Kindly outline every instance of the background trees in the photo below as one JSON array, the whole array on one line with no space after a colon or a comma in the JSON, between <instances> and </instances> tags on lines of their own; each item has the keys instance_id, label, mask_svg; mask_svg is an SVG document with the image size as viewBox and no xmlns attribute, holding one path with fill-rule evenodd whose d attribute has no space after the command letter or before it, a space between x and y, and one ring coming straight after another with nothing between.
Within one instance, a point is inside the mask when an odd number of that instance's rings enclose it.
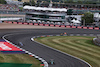
<instances>
[{"instance_id":1,"label":"background trees","mask_svg":"<svg viewBox=\"0 0 100 67\"><path fill-rule=\"evenodd\" d=\"M82 18L83 25L91 25L93 23L94 19L93 20L94 16L93 13L89 12L86 12Z\"/></svg>"},{"instance_id":2,"label":"background trees","mask_svg":"<svg viewBox=\"0 0 100 67\"><path fill-rule=\"evenodd\" d=\"M25 2L24 1L23 6L27 5L31 6L35 6L35 1L34 0L30 0L30 2Z\"/></svg>"},{"instance_id":3,"label":"background trees","mask_svg":"<svg viewBox=\"0 0 100 67\"><path fill-rule=\"evenodd\" d=\"M4 0L0 0L0 4L6 4L6 1Z\"/></svg>"}]
</instances>

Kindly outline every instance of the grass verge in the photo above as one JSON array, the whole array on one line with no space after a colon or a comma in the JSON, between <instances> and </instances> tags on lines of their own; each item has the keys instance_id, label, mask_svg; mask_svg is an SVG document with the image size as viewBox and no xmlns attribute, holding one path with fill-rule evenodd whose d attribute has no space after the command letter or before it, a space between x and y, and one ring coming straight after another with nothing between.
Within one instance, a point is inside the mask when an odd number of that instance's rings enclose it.
<instances>
[{"instance_id":1,"label":"grass verge","mask_svg":"<svg viewBox=\"0 0 100 67\"><path fill-rule=\"evenodd\" d=\"M30 67L40 67L40 61L39 61L33 57L32 57L27 54L8 54L0 53L0 63L15 63L28 64L32 64L32 66Z\"/></svg>"}]
</instances>

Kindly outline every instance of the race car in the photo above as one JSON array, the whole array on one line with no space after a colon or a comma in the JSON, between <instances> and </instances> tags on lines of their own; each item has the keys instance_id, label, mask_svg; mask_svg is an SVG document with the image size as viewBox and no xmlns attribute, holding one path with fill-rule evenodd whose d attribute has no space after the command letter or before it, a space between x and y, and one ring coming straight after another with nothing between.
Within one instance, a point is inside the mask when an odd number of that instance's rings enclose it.
<instances>
[{"instance_id":1,"label":"race car","mask_svg":"<svg viewBox=\"0 0 100 67\"><path fill-rule=\"evenodd\" d=\"M53 59L50 59L49 64L54 65L55 63Z\"/></svg>"},{"instance_id":2,"label":"race car","mask_svg":"<svg viewBox=\"0 0 100 67\"><path fill-rule=\"evenodd\" d=\"M23 43L21 42L18 43L19 46L23 46Z\"/></svg>"}]
</instances>

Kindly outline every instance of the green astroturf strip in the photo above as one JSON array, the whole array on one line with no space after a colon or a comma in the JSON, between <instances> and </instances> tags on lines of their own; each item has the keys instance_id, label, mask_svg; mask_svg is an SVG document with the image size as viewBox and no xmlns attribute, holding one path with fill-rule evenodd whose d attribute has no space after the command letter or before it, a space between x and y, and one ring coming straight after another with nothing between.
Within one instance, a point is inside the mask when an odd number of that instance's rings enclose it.
<instances>
[{"instance_id":1,"label":"green astroturf strip","mask_svg":"<svg viewBox=\"0 0 100 67\"><path fill-rule=\"evenodd\" d=\"M12 63L0 63L0 67L31 67L32 64L24 64Z\"/></svg>"},{"instance_id":2,"label":"green astroturf strip","mask_svg":"<svg viewBox=\"0 0 100 67\"><path fill-rule=\"evenodd\" d=\"M82 59L86 61L92 65L92 67L100 67L100 47L93 44L93 38L95 37L83 36L53 36L49 37L44 37L36 38L35 40L39 42L54 48L62 51L77 57Z\"/></svg>"}]
</instances>

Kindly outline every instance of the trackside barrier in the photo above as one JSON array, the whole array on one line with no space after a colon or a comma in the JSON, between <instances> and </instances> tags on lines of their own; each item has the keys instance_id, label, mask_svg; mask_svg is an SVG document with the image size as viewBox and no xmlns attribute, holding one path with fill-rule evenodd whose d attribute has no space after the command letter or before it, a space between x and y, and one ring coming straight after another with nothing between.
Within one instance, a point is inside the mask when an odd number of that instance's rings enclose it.
<instances>
[{"instance_id":1,"label":"trackside barrier","mask_svg":"<svg viewBox=\"0 0 100 67\"><path fill-rule=\"evenodd\" d=\"M39 23L35 23L33 24L37 26L38 24Z\"/></svg>"},{"instance_id":2,"label":"trackside barrier","mask_svg":"<svg viewBox=\"0 0 100 67\"><path fill-rule=\"evenodd\" d=\"M27 25L29 24L26 22L22 24Z\"/></svg>"},{"instance_id":3,"label":"trackside barrier","mask_svg":"<svg viewBox=\"0 0 100 67\"><path fill-rule=\"evenodd\" d=\"M18 22L18 24L22 24L22 22Z\"/></svg>"},{"instance_id":4,"label":"trackside barrier","mask_svg":"<svg viewBox=\"0 0 100 67\"><path fill-rule=\"evenodd\" d=\"M4 21L7 23L8 23L8 21Z\"/></svg>"},{"instance_id":5,"label":"trackside barrier","mask_svg":"<svg viewBox=\"0 0 100 67\"><path fill-rule=\"evenodd\" d=\"M7 21L3 21L6 22L7 24Z\"/></svg>"},{"instance_id":6,"label":"trackside barrier","mask_svg":"<svg viewBox=\"0 0 100 67\"><path fill-rule=\"evenodd\" d=\"M76 26L72 26L72 28L76 28Z\"/></svg>"},{"instance_id":7,"label":"trackside barrier","mask_svg":"<svg viewBox=\"0 0 100 67\"><path fill-rule=\"evenodd\" d=\"M65 25L61 25L60 27L65 27Z\"/></svg>"},{"instance_id":8,"label":"trackside barrier","mask_svg":"<svg viewBox=\"0 0 100 67\"><path fill-rule=\"evenodd\" d=\"M17 24L17 22L13 22L13 24Z\"/></svg>"},{"instance_id":9,"label":"trackside barrier","mask_svg":"<svg viewBox=\"0 0 100 67\"><path fill-rule=\"evenodd\" d=\"M33 23L29 23L29 25L33 25Z\"/></svg>"},{"instance_id":10,"label":"trackside barrier","mask_svg":"<svg viewBox=\"0 0 100 67\"><path fill-rule=\"evenodd\" d=\"M93 28L96 30L99 30L99 28L97 27Z\"/></svg>"},{"instance_id":11,"label":"trackside barrier","mask_svg":"<svg viewBox=\"0 0 100 67\"><path fill-rule=\"evenodd\" d=\"M93 27L88 27L88 29L93 29Z\"/></svg>"},{"instance_id":12,"label":"trackside barrier","mask_svg":"<svg viewBox=\"0 0 100 67\"><path fill-rule=\"evenodd\" d=\"M44 26L49 26L49 24L44 24Z\"/></svg>"},{"instance_id":13,"label":"trackside barrier","mask_svg":"<svg viewBox=\"0 0 100 67\"><path fill-rule=\"evenodd\" d=\"M49 24L45 24L39 23L41 24L35 23L31 23L23 22L25 23L19 22L15 22L7 21L3 21L7 23L20 24L30 25L34 25L39 26L37 25L42 26L47 26L56 27L60 27L73 28L86 29L92 29L99 30L100 28L96 27L92 28L94 27L86 27L76 26L78 27L74 26L70 26L66 25L67 26L63 25L57 25Z\"/></svg>"},{"instance_id":14,"label":"trackside barrier","mask_svg":"<svg viewBox=\"0 0 100 67\"><path fill-rule=\"evenodd\" d=\"M55 27L60 27L60 25L55 25Z\"/></svg>"},{"instance_id":15,"label":"trackside barrier","mask_svg":"<svg viewBox=\"0 0 100 67\"><path fill-rule=\"evenodd\" d=\"M12 23L10 20L8 23Z\"/></svg>"},{"instance_id":16,"label":"trackside barrier","mask_svg":"<svg viewBox=\"0 0 100 67\"><path fill-rule=\"evenodd\" d=\"M49 25L52 27L54 27L54 25L52 24Z\"/></svg>"},{"instance_id":17,"label":"trackside barrier","mask_svg":"<svg viewBox=\"0 0 100 67\"><path fill-rule=\"evenodd\" d=\"M43 24L38 24L41 26L43 26Z\"/></svg>"},{"instance_id":18,"label":"trackside barrier","mask_svg":"<svg viewBox=\"0 0 100 67\"><path fill-rule=\"evenodd\" d=\"M8 23L8 21L5 22Z\"/></svg>"},{"instance_id":19,"label":"trackside barrier","mask_svg":"<svg viewBox=\"0 0 100 67\"><path fill-rule=\"evenodd\" d=\"M70 28L72 26L66 26L66 28Z\"/></svg>"},{"instance_id":20,"label":"trackside barrier","mask_svg":"<svg viewBox=\"0 0 100 67\"><path fill-rule=\"evenodd\" d=\"M89 27L83 27L83 29L87 29Z\"/></svg>"},{"instance_id":21,"label":"trackside barrier","mask_svg":"<svg viewBox=\"0 0 100 67\"><path fill-rule=\"evenodd\" d=\"M79 26L77 28L81 29L83 27Z\"/></svg>"}]
</instances>

